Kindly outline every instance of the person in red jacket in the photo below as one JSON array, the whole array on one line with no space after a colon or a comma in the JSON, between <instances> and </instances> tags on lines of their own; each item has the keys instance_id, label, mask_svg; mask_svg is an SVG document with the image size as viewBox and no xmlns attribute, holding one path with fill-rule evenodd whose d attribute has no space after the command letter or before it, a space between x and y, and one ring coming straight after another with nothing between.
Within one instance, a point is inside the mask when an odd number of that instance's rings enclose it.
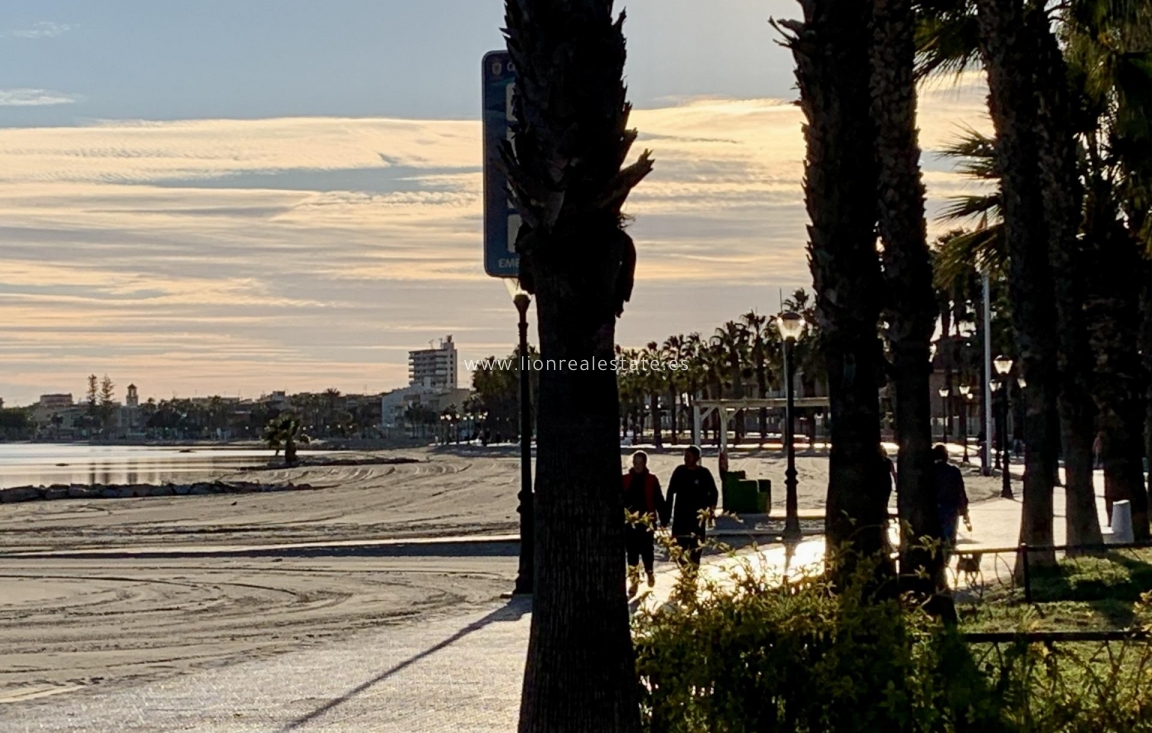
<instances>
[{"instance_id":1,"label":"person in red jacket","mask_svg":"<svg viewBox=\"0 0 1152 733\"><path fill-rule=\"evenodd\" d=\"M635 596L639 586L638 564L642 558L649 588L654 585L654 535L657 522L666 516L665 500L658 479L647 470L647 454L638 450L632 457L632 468L622 477L622 483L626 513L625 542L630 583L628 593L629 597Z\"/></svg>"}]
</instances>

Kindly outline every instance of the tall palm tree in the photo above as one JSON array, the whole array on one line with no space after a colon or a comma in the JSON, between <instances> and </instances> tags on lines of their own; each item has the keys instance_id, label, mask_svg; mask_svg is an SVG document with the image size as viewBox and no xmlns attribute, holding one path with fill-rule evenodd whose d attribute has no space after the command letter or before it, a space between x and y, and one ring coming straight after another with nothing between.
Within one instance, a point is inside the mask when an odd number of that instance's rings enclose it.
<instances>
[{"instance_id":1,"label":"tall palm tree","mask_svg":"<svg viewBox=\"0 0 1152 733\"><path fill-rule=\"evenodd\" d=\"M741 324L748 336L750 347L750 357L755 375L759 399L766 399L768 390L768 377L770 368L768 364L769 345L772 341L772 330L769 325L769 319L752 310L741 316ZM766 441L767 429L767 408L762 406L759 410L759 430L761 445Z\"/></svg>"},{"instance_id":2,"label":"tall palm tree","mask_svg":"<svg viewBox=\"0 0 1152 733\"><path fill-rule=\"evenodd\" d=\"M880 312L881 271L875 248L876 182L871 113L868 35L859 31L870 26L871 4L867 0L802 0L803 20L777 22L796 61L801 108L806 118L805 194L810 223L808 249L816 293L816 320L821 331L821 346L827 366L832 423L826 533L833 560L842 559L847 562L833 564L834 572L849 572L852 555L835 555L845 545L867 556L880 556L885 546L889 475L879 458L880 428L879 398L881 349L876 328Z\"/></svg>"},{"instance_id":3,"label":"tall palm tree","mask_svg":"<svg viewBox=\"0 0 1152 733\"><path fill-rule=\"evenodd\" d=\"M1145 4L1104 3L1097 0L1082 0L1073 5L1064 22L1065 54L1080 93L1082 162L1085 182L1085 218L1083 229L1090 266L1084 269L1091 275L1087 304L1091 343L1096 353L1093 392L1098 411L1107 500L1129 500L1132 506L1134 530L1138 540L1149 537L1148 502L1142 466L1144 421L1152 411L1152 395L1143 395L1140 349L1149 347L1130 335L1142 331L1140 303L1142 286L1149 280L1143 258L1152 235L1145 226L1150 206L1146 183L1152 167L1152 128L1148 121L1152 108L1152 9Z\"/></svg>"},{"instance_id":4,"label":"tall palm tree","mask_svg":"<svg viewBox=\"0 0 1152 733\"><path fill-rule=\"evenodd\" d=\"M1064 56L1053 33L1051 21L1047 13L1034 10L1024 16L1035 39L1036 134L1039 175L1058 322L1057 341L1059 393L1058 402L1065 471L1068 495L1084 502L1083 510L1087 510L1087 497L1094 497L1092 446L1094 442L1096 409L1091 390L1093 361L1084 311L1088 271L1083 241L1079 236L1082 218L1083 196L1078 167L1078 152L1074 126L1077 103L1072 97L1072 89ZM1097 519L1081 526L1069 525L1074 535L1069 542L1093 543L1101 541Z\"/></svg>"},{"instance_id":5,"label":"tall palm tree","mask_svg":"<svg viewBox=\"0 0 1152 733\"><path fill-rule=\"evenodd\" d=\"M723 400L727 393L725 388L731 386L731 366L727 349L713 339L703 345L702 358L705 371L705 394L708 399ZM727 417L722 410L718 409L713 412L710 421L714 441L719 444L719 431L726 428L726 421Z\"/></svg>"},{"instance_id":6,"label":"tall palm tree","mask_svg":"<svg viewBox=\"0 0 1152 733\"><path fill-rule=\"evenodd\" d=\"M652 341L647 344L642 354L642 358L647 360L649 366L642 373L643 382L649 399L649 412L651 416L653 433L653 443L659 446L662 442L662 420L660 406L660 395L665 385L666 373L652 366L663 358L658 342Z\"/></svg>"},{"instance_id":7,"label":"tall palm tree","mask_svg":"<svg viewBox=\"0 0 1152 733\"><path fill-rule=\"evenodd\" d=\"M674 335L667 338L661 348L661 356L669 363L675 362L677 369L668 373L665 383L669 398L669 407L671 442L676 443L679 439L679 415L681 407L681 391L686 382L686 371L681 363L687 355L685 349L685 337L681 335Z\"/></svg>"},{"instance_id":8,"label":"tall palm tree","mask_svg":"<svg viewBox=\"0 0 1152 733\"><path fill-rule=\"evenodd\" d=\"M615 321L631 294L636 253L631 239L623 230L622 208L629 193L653 168L647 152L634 165L623 167L638 133L627 128L630 109L623 80L625 57L623 17L614 17L612 0L505 0L507 49L517 70L512 141L503 148L502 159L523 224L517 236L521 284L535 296L541 358L572 362L610 361L614 354ZM615 375L607 370L550 370L540 374L537 429L535 590L520 719L520 733L583 731L638 731L640 722L622 556L624 545L617 422L619 405Z\"/></svg>"},{"instance_id":9,"label":"tall palm tree","mask_svg":"<svg viewBox=\"0 0 1152 733\"><path fill-rule=\"evenodd\" d=\"M989 107L996 133L996 149L1001 176L1000 185L1015 327L1023 374L1029 383L1026 392L1026 460L1020 541L1030 545L1052 546L1052 499L1058 435L1057 404L1058 385L1055 295L1046 234L1035 131L1038 117L1034 93L1035 38L1026 15L1030 11L1021 0L976 0L982 55L989 85ZM1031 555L1032 562L1054 564L1054 553L1046 552Z\"/></svg>"},{"instance_id":10,"label":"tall palm tree","mask_svg":"<svg viewBox=\"0 0 1152 733\"><path fill-rule=\"evenodd\" d=\"M684 374L684 379L689 397L689 403L688 407L694 419L696 400L700 398L702 392L706 387L708 373L705 363L704 347L701 336L698 332L693 332L684 337L682 348L682 360L688 361L688 368ZM703 442L703 435L693 438Z\"/></svg>"},{"instance_id":11,"label":"tall palm tree","mask_svg":"<svg viewBox=\"0 0 1152 733\"><path fill-rule=\"evenodd\" d=\"M1109 492L1132 500L1138 533L1146 537L1146 501L1139 471L1142 449L1133 437L1141 432L1135 418L1136 342L1116 335L1133 331L1140 286L1133 283L1142 266L1136 247L1101 246L1109 239L1110 221L1137 221L1130 210L1119 215L1099 209L1101 202L1133 198L1108 196L1097 172L1110 166L1108 149L1124 149L1106 142L1116 111L1127 131L1146 136L1148 113L1152 111L1148 75L1149 9L1146 4L1077 0L1054 7L1049 15L1033 4L1021 16L1025 43L1032 46L1034 101L1026 97L1015 102L1035 105L1035 136L1039 173L1037 186L1042 189L1059 327L1060 412L1068 480L1068 538L1071 543L1098 542L1100 537L1089 463L1094 411L1098 410L1101 435L1108 447L1105 471ZM947 24L935 24L936 40L962 37L954 30L968 23L966 2L953 2ZM964 58L958 44L952 44L953 58ZM995 166L985 166L989 179L996 176ZM938 50L948 44L937 42L926 46ZM1083 304L1089 305L1088 331ZM954 29L949 33L938 32L945 25Z\"/></svg>"},{"instance_id":12,"label":"tall palm tree","mask_svg":"<svg viewBox=\"0 0 1152 733\"><path fill-rule=\"evenodd\" d=\"M731 388L732 397L739 399L744 397L743 372L748 346L748 333L737 321L727 321L715 331L712 342L717 351L722 354L728 371ZM742 436L743 410L738 410L734 416L735 424L735 442L739 442ZM727 418L725 413L720 419Z\"/></svg>"},{"instance_id":13,"label":"tall palm tree","mask_svg":"<svg viewBox=\"0 0 1152 733\"><path fill-rule=\"evenodd\" d=\"M912 0L873 0L871 59L872 120L875 133L877 172L877 208L886 298L882 314L887 323L887 338L891 351L895 393L895 429L898 446L897 497L900 518L910 525L913 537L939 537L941 532L931 451L930 352L936 312L925 220L924 190L919 164L920 152L916 124L915 50ZM902 542L901 578L929 594L944 585L942 554L926 550L921 542Z\"/></svg>"}]
</instances>

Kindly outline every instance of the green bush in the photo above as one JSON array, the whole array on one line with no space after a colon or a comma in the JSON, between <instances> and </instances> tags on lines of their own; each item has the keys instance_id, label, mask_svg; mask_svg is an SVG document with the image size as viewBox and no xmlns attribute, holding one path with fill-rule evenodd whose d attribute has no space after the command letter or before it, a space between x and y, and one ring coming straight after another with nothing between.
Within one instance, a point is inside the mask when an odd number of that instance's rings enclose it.
<instances>
[{"instance_id":1,"label":"green bush","mask_svg":"<svg viewBox=\"0 0 1152 733\"><path fill-rule=\"evenodd\" d=\"M946 630L908 600L877 600L862 593L870 569L862 563L857 578L837 595L818 577L785 584L759 574L747 563L724 579L705 583L697 591L681 586L676 603L635 615L637 663L646 729L655 733L722 733L912 731L1017 731L1021 733L1152 731L1152 660L1144 643L1117 644L1106 656L1078 644L1053 650L1023 642L997 646L966 643L955 631Z\"/></svg>"}]
</instances>

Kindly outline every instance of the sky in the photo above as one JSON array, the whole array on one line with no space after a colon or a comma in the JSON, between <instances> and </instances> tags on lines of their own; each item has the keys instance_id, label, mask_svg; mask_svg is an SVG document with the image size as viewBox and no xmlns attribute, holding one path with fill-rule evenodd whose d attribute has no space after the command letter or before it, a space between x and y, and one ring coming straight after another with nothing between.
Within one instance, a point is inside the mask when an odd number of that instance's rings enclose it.
<instances>
[{"instance_id":1,"label":"sky","mask_svg":"<svg viewBox=\"0 0 1152 733\"><path fill-rule=\"evenodd\" d=\"M5 0L0 11L0 399L26 405L45 392L83 392L87 373L108 374L118 385L137 384L143 397L257 395L274 390L380 392L407 383L407 352L452 333L464 360L509 353L516 338L515 311L502 285L483 274L481 228L480 57L502 45L500 0L72 0ZM747 311L776 312L781 292L812 284L806 261L802 176L803 148L791 57L767 19L798 16L799 4L778 0L634 0L627 2L628 82L642 145L653 150L657 166L627 205L639 259L635 292L618 326L618 342L629 347L695 330L706 333ZM930 214L948 197L973 190L935 152L967 126L988 129L979 77L922 89L919 121ZM930 219L931 235L948 227Z\"/></svg>"}]
</instances>

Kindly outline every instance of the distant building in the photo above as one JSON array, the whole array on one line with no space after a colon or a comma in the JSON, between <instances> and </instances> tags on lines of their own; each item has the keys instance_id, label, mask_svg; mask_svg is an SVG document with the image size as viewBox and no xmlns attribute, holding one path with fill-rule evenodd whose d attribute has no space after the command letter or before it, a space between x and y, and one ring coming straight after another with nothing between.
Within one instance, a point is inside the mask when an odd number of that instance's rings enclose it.
<instances>
[{"instance_id":1,"label":"distant building","mask_svg":"<svg viewBox=\"0 0 1152 733\"><path fill-rule=\"evenodd\" d=\"M259 401L262 404L273 410L282 411L288 410L291 406L291 402L285 390L279 390L262 396Z\"/></svg>"},{"instance_id":2,"label":"distant building","mask_svg":"<svg viewBox=\"0 0 1152 733\"><path fill-rule=\"evenodd\" d=\"M381 398L381 427L386 429L406 426L405 413L411 405L418 405L427 408L435 413L439 413L451 406L455 406L458 412L462 407L464 402L473 393L468 389L439 389L417 385L403 388L384 394Z\"/></svg>"},{"instance_id":3,"label":"distant building","mask_svg":"<svg viewBox=\"0 0 1152 733\"><path fill-rule=\"evenodd\" d=\"M439 347L409 352L409 387L423 387L441 390L453 390L457 388L457 376L458 356L450 334L441 341Z\"/></svg>"},{"instance_id":4,"label":"distant building","mask_svg":"<svg viewBox=\"0 0 1152 733\"><path fill-rule=\"evenodd\" d=\"M46 411L55 411L64 410L73 406L73 397L71 393L65 394L47 394L41 395L38 402L35 407L42 408Z\"/></svg>"},{"instance_id":5,"label":"distant building","mask_svg":"<svg viewBox=\"0 0 1152 733\"><path fill-rule=\"evenodd\" d=\"M137 388L134 384L130 384L127 389L126 404L127 408L139 408L139 401Z\"/></svg>"}]
</instances>

